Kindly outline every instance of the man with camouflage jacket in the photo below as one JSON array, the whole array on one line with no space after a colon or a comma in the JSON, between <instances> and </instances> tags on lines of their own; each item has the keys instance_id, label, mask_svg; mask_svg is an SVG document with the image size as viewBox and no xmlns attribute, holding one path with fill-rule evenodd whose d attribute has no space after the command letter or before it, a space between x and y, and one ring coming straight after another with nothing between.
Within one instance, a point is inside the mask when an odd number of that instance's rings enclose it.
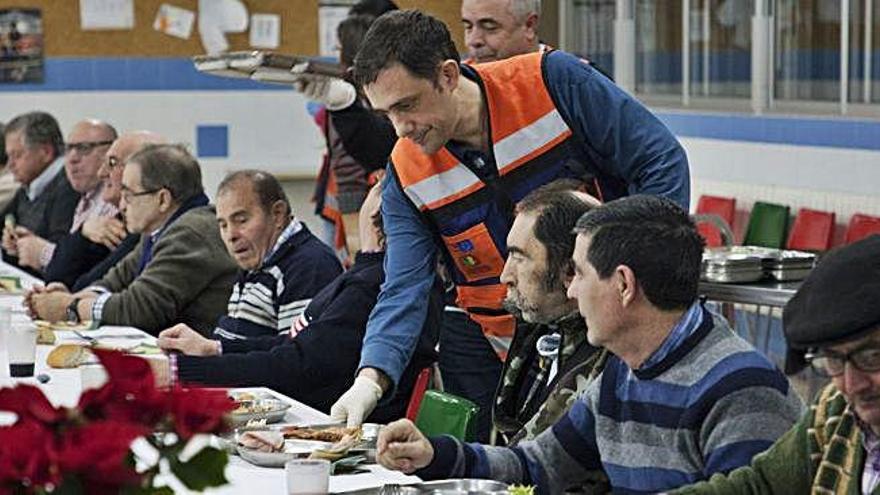
<instances>
[{"instance_id":1,"label":"man with camouflage jacket","mask_svg":"<svg viewBox=\"0 0 880 495\"><path fill-rule=\"evenodd\" d=\"M511 345L495 399L494 424L510 445L532 438L552 425L567 412L577 397L603 368L608 353L587 343L585 320L579 315L576 302L566 297L566 286L572 275L571 258L575 238L573 227L582 214L599 204L594 198L575 190L579 183L569 179L548 184L525 197L517 206L517 214L507 239L509 255L500 279L508 287L504 306L521 321Z\"/></svg>"}]
</instances>

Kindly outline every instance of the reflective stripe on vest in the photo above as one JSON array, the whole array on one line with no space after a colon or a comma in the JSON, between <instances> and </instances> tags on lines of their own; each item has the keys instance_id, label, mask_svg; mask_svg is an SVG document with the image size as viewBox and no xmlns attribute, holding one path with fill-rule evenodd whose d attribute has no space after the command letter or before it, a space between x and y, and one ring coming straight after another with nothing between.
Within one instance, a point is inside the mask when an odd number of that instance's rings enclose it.
<instances>
[{"instance_id":1,"label":"reflective stripe on vest","mask_svg":"<svg viewBox=\"0 0 880 495\"><path fill-rule=\"evenodd\" d=\"M472 67L479 77L488 110L492 149L499 175L490 187L444 147L431 156L425 155L415 143L408 139L399 139L391 155L393 169L404 192L440 236L453 280L457 288L457 302L481 328L499 355L505 355L515 328L515 319L501 310L506 288L499 279L507 252L506 239L513 213L510 208L532 190L560 177L583 177L587 170L574 156L571 144L572 132L556 108L543 80L541 52Z\"/></svg>"}]
</instances>

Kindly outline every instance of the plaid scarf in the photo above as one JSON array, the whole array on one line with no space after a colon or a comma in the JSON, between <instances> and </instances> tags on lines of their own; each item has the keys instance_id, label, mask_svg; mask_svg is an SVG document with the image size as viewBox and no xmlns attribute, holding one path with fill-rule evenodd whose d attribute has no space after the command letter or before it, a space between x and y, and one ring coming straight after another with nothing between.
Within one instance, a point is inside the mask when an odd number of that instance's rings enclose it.
<instances>
[{"instance_id":1,"label":"plaid scarf","mask_svg":"<svg viewBox=\"0 0 880 495\"><path fill-rule=\"evenodd\" d=\"M808 448L814 474L812 494L832 494L861 493L861 482L860 477L864 460L864 449L862 445L862 433L857 420L845 398L833 385L828 385L821 393L819 399L810 406L810 413L813 417L812 425L808 430Z\"/></svg>"}]
</instances>

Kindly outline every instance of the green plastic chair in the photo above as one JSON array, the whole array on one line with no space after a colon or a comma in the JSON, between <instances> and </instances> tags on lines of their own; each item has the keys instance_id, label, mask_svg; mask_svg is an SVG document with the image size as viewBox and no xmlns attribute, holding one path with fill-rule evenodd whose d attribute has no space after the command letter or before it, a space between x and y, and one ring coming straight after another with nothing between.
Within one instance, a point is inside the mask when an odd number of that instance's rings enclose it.
<instances>
[{"instance_id":1,"label":"green plastic chair","mask_svg":"<svg viewBox=\"0 0 880 495\"><path fill-rule=\"evenodd\" d=\"M447 393L435 390L428 390L423 397L415 423L421 432L427 436L431 436L447 434L464 441L472 441L475 437L475 421L479 406L469 400Z\"/></svg>"},{"instance_id":2,"label":"green plastic chair","mask_svg":"<svg viewBox=\"0 0 880 495\"><path fill-rule=\"evenodd\" d=\"M777 204L760 202L756 202L751 212L743 244L746 245L773 248L783 248L786 242L789 217L789 207Z\"/></svg>"}]
</instances>

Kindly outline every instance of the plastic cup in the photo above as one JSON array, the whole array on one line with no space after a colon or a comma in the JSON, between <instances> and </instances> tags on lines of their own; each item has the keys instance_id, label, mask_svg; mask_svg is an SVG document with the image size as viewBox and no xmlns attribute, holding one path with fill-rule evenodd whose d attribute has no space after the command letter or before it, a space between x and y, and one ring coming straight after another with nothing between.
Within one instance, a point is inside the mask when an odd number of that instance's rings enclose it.
<instances>
[{"instance_id":1,"label":"plastic cup","mask_svg":"<svg viewBox=\"0 0 880 495\"><path fill-rule=\"evenodd\" d=\"M329 493L329 483L330 461L322 459L295 459L288 461L285 465L285 469L287 484L287 495L320 495Z\"/></svg>"},{"instance_id":2,"label":"plastic cup","mask_svg":"<svg viewBox=\"0 0 880 495\"><path fill-rule=\"evenodd\" d=\"M34 366L36 354L36 344L37 330L35 324L28 322L17 322L10 325L7 337L8 360L10 376L15 377L29 377L34 375Z\"/></svg>"}]
</instances>

